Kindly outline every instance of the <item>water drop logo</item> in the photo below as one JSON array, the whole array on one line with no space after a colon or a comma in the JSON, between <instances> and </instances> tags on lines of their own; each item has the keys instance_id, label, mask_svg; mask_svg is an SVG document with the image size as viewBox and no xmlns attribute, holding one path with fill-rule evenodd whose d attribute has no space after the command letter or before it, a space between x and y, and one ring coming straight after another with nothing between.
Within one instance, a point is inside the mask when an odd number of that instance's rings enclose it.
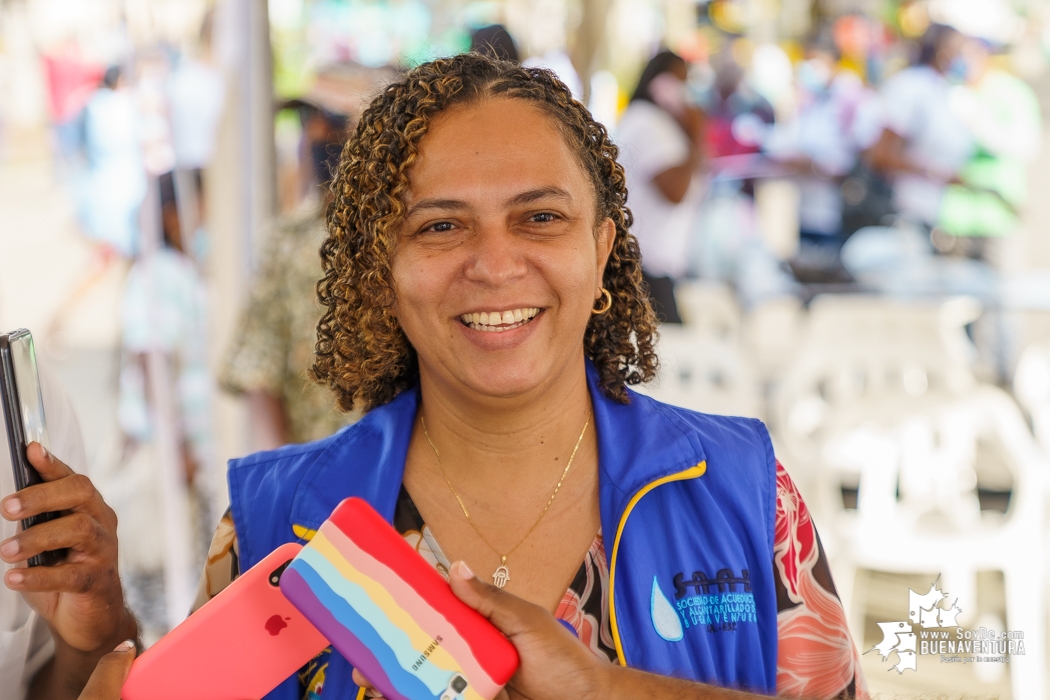
<instances>
[{"instance_id":1,"label":"water drop logo","mask_svg":"<svg viewBox=\"0 0 1050 700\"><path fill-rule=\"evenodd\" d=\"M657 633L662 639L672 642L680 641L683 637L683 629L681 621L673 606L667 599L659 588L656 577L654 577L652 586L651 603L651 616L654 628Z\"/></svg>"}]
</instances>

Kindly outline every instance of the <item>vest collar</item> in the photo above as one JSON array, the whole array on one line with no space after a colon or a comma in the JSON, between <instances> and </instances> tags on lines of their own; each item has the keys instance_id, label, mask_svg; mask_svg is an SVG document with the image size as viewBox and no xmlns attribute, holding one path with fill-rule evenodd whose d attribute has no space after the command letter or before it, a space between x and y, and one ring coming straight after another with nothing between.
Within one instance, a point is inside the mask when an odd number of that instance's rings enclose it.
<instances>
[{"instance_id":1,"label":"vest collar","mask_svg":"<svg viewBox=\"0 0 1050 700\"><path fill-rule=\"evenodd\" d=\"M297 487L292 507L293 524L305 530L317 529L344 497L357 496L369 501L388 521L392 521L403 474L411 434L418 411L420 393L418 386L403 392L390 402L369 412L362 420L337 434L317 457L317 468L310 470ZM673 409L645 396L630 391L630 404L620 404L607 398L599 389L597 368L588 359L586 366L588 385L592 400L597 437L600 469L599 478L601 516L604 533L615 533L623 513L632 497L653 483L705 461L705 453L695 429L690 430Z\"/></svg>"}]
</instances>

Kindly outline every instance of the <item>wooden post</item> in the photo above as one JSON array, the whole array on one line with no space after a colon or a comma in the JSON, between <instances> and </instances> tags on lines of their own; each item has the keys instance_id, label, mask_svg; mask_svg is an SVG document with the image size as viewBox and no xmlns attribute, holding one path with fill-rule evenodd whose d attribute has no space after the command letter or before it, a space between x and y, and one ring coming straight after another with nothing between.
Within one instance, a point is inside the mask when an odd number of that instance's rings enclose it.
<instances>
[{"instance_id":1,"label":"wooden post","mask_svg":"<svg viewBox=\"0 0 1050 700\"><path fill-rule=\"evenodd\" d=\"M607 22L612 0L582 0L581 5L582 15L570 53L570 57L579 76L583 90L583 103L588 104L591 90L590 81L595 71L600 49L605 38Z\"/></svg>"},{"instance_id":2,"label":"wooden post","mask_svg":"<svg viewBox=\"0 0 1050 700\"><path fill-rule=\"evenodd\" d=\"M209 243L206 270L209 299L209 365L216 374L234 335L255 259L256 246L270 226L275 204L272 63L266 0L219 0L215 7L214 54L226 77L226 104L216 141L216 151L204 177ZM242 399L217 391L213 405L217 469L209 470L213 478L210 487L218 512L225 508L227 493L225 476L227 460L247 453L249 432L247 410Z\"/></svg>"},{"instance_id":3,"label":"wooden post","mask_svg":"<svg viewBox=\"0 0 1050 700\"><path fill-rule=\"evenodd\" d=\"M187 616L193 601L194 557L192 538L195 531L190 515L189 492L182 467L181 441L176 429L179 424L171 360L166 349L153 342L146 354L146 370L151 423L158 462L157 467L161 490L161 514L165 544L164 578L165 608L168 627L173 628ZM156 177L150 175L146 197L141 207L142 256L139 262L145 278L145 291L154 300L158 292L152 278L156 256L162 242L159 183Z\"/></svg>"}]
</instances>

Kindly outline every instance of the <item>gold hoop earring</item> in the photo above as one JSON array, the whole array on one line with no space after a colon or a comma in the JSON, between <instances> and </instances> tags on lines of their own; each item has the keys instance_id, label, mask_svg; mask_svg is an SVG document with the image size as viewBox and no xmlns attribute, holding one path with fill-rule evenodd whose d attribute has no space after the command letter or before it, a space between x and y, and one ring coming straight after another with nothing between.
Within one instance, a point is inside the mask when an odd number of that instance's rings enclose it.
<instances>
[{"instance_id":1,"label":"gold hoop earring","mask_svg":"<svg viewBox=\"0 0 1050 700\"><path fill-rule=\"evenodd\" d=\"M591 313L594 315L600 315L608 312L612 305L612 296L608 289L602 287L601 291L604 298L604 303L600 308L592 309Z\"/></svg>"}]
</instances>

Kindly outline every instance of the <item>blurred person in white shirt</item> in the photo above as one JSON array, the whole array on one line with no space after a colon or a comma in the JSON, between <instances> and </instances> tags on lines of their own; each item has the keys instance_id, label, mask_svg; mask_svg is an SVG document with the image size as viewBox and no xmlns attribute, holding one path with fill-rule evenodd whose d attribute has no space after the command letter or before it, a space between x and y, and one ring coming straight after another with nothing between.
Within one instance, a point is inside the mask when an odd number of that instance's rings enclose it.
<instances>
[{"instance_id":1,"label":"blurred person in white shirt","mask_svg":"<svg viewBox=\"0 0 1050 700\"><path fill-rule=\"evenodd\" d=\"M0 590L0 700L77 698L99 660L123 640L138 638L137 622L126 608L117 568L116 517L83 473L86 461L82 436L73 408L52 376L41 369L41 390L53 455L34 444L29 451L29 460L46 481L16 493L9 448L0 445L0 506L2 538L0 545L4 584ZM40 551L61 548L70 550L58 566L27 569L23 562ZM58 510L64 516L21 532L19 521L33 514Z\"/></svg>"},{"instance_id":2,"label":"blurred person in white shirt","mask_svg":"<svg viewBox=\"0 0 1050 700\"><path fill-rule=\"evenodd\" d=\"M674 281L686 275L691 232L702 197L700 172L704 127L704 112L687 101L688 65L680 56L665 50L653 57L643 71L631 100L620 121L615 140L620 149L620 161L624 166L629 194L629 205L634 220L631 230L638 240L642 253L643 275L660 322L681 323L674 297Z\"/></svg>"},{"instance_id":3,"label":"blurred person in white shirt","mask_svg":"<svg viewBox=\"0 0 1050 700\"><path fill-rule=\"evenodd\" d=\"M1040 155L1043 122L1038 97L1030 85L1009 70L1001 47L996 47L981 39L970 39L964 51L967 67L967 86L959 87L953 96L973 135L975 144L974 154L959 173L960 183L947 187L934 241L939 251L981 259L994 264L999 256L997 240L1010 236L1020 229L1022 211L1029 197L1028 168Z\"/></svg>"},{"instance_id":4,"label":"blurred person in white shirt","mask_svg":"<svg viewBox=\"0 0 1050 700\"><path fill-rule=\"evenodd\" d=\"M882 133L868 155L872 167L889 177L893 188L893 201L896 211L906 220L932 228L937 222L946 185L957 181L958 174L972 154L974 147L969 129L952 107L950 76L965 70L961 55L965 39L958 31L948 26L933 24L920 40L920 52L917 63L899 72L886 81L881 90Z\"/></svg>"},{"instance_id":5,"label":"blurred person in white shirt","mask_svg":"<svg viewBox=\"0 0 1050 700\"><path fill-rule=\"evenodd\" d=\"M792 167L796 174L793 178L799 189L799 212L801 244L838 250L843 241L843 198L841 187L844 178L856 164L859 151L870 144L859 144L855 128L856 116L865 102L875 98L873 91L865 87L860 77L851 71L839 69L839 52L829 32L823 30L811 38L807 46L805 60L797 66L799 109L794 118L776 126L765 145L766 152L773 158Z\"/></svg>"},{"instance_id":6,"label":"blurred person in white shirt","mask_svg":"<svg viewBox=\"0 0 1050 700\"><path fill-rule=\"evenodd\" d=\"M114 66L106 71L103 82L85 107L85 147L88 160L88 168L80 188L78 202L81 224L88 237L125 258L132 258L139 249L138 212L147 190L145 166L142 159L140 115L134 94L125 88L121 68Z\"/></svg>"}]
</instances>

